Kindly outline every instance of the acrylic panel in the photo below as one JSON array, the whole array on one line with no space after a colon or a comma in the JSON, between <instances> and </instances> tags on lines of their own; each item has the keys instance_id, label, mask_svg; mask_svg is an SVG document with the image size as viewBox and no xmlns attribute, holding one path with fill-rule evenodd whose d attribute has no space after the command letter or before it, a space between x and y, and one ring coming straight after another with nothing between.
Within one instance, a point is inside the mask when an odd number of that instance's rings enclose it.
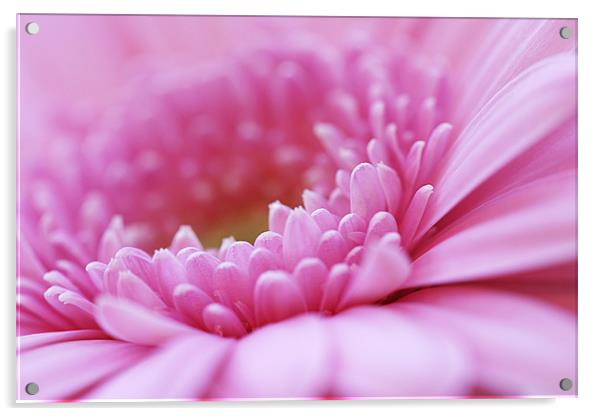
<instances>
[{"instance_id":1,"label":"acrylic panel","mask_svg":"<svg viewBox=\"0 0 602 416\"><path fill-rule=\"evenodd\" d=\"M577 239L576 20L401 18L64 15L18 15L18 107L17 400L30 401L343 399L577 396Z\"/></svg>"}]
</instances>

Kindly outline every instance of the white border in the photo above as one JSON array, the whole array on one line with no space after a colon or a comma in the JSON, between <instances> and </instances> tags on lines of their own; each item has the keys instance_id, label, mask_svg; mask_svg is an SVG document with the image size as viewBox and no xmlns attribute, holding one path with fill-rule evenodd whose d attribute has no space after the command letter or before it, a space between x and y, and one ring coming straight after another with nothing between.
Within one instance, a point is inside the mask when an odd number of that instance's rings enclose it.
<instances>
[{"instance_id":1,"label":"white border","mask_svg":"<svg viewBox=\"0 0 602 416\"><path fill-rule=\"evenodd\" d=\"M599 320L601 316L602 277L600 249L602 204L600 196L602 125L600 121L602 63L599 43L602 38L602 23L594 7L596 2L557 1L529 2L522 0L508 0L493 2L464 0L440 1L429 0L411 1L376 0L329 2L322 0L287 1L279 0L225 0L212 2L199 0L20 0L3 0L0 4L2 27L2 74L0 124L4 131L1 150L2 200L0 262L3 266L2 291L3 310L1 322L2 375L0 379L1 404L12 412L28 413L40 410L49 415L80 414L82 410L95 414L108 411L119 413L142 411L150 415L172 413L171 407L177 407L177 414L224 413L238 414L243 410L253 414L282 414L284 407L287 414L342 411L349 415L371 412L424 414L469 415L475 414L504 415L511 412L552 415L584 414L601 413L602 399L600 378L602 349ZM186 403L160 402L150 403L14 405L14 353L15 189L15 15L19 13L211 14L308 15L388 16L521 17L566 17L579 18L579 313L579 399L556 399L408 401L391 402L377 401L282 402Z\"/></svg>"}]
</instances>

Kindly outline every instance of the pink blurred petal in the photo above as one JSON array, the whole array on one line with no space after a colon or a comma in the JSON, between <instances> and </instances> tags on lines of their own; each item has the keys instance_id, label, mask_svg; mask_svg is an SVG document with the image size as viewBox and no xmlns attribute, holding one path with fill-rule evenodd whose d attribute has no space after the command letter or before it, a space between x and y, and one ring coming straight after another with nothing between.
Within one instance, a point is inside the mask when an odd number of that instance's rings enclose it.
<instances>
[{"instance_id":1,"label":"pink blurred petal","mask_svg":"<svg viewBox=\"0 0 602 416\"><path fill-rule=\"evenodd\" d=\"M179 285L174 289L173 298L176 310L186 318L197 324L203 324L202 312L204 308L212 302L212 299L204 292L195 286L187 283L184 283Z\"/></svg>"},{"instance_id":2,"label":"pink blurred petal","mask_svg":"<svg viewBox=\"0 0 602 416\"><path fill-rule=\"evenodd\" d=\"M292 269L303 257L311 257L315 255L321 235L320 229L308 213L304 210L296 208L287 219L283 236L283 251L284 259L288 267Z\"/></svg>"},{"instance_id":3,"label":"pink blurred petal","mask_svg":"<svg viewBox=\"0 0 602 416\"><path fill-rule=\"evenodd\" d=\"M444 333L425 328L411 317L377 307L362 307L349 310L329 320L328 327L335 341L335 353L337 366L330 394L336 397L379 397L456 396L468 393L473 381L471 362L460 344Z\"/></svg>"},{"instance_id":4,"label":"pink blurred petal","mask_svg":"<svg viewBox=\"0 0 602 416\"><path fill-rule=\"evenodd\" d=\"M457 84L463 87L456 92L458 99L457 104L453 109L453 121L461 118L460 125L470 119L481 107L487 101L509 81L527 67L552 55L562 52L570 51L576 49L576 36L569 40L563 39L559 36L560 28L564 26L571 28L571 33L576 33L576 20L561 20L555 19L543 20L535 22L528 19L508 19L495 22L488 22L490 26L487 35L481 39L475 38L480 44L476 50L471 50L469 62L462 70L462 74Z\"/></svg>"},{"instance_id":5,"label":"pink blurred petal","mask_svg":"<svg viewBox=\"0 0 602 416\"><path fill-rule=\"evenodd\" d=\"M380 184L384 192L388 212L395 214L399 206L402 191L402 187L400 179L396 172L388 166L382 163L378 163L376 166Z\"/></svg>"},{"instance_id":6,"label":"pink blurred petal","mask_svg":"<svg viewBox=\"0 0 602 416\"><path fill-rule=\"evenodd\" d=\"M146 358L138 362L106 381L98 388L85 395L86 399L186 399L190 400L203 398L209 392L234 343L233 341L210 335L199 333L194 335L176 338L165 345L156 350ZM173 375L168 381L164 378L168 375Z\"/></svg>"},{"instance_id":7,"label":"pink blurred petal","mask_svg":"<svg viewBox=\"0 0 602 416\"><path fill-rule=\"evenodd\" d=\"M213 275L217 267L220 263L220 260L208 253L204 252L200 252L190 256L185 262L186 278L189 282L197 286L208 294L212 295L214 292Z\"/></svg>"},{"instance_id":8,"label":"pink blurred petal","mask_svg":"<svg viewBox=\"0 0 602 416\"><path fill-rule=\"evenodd\" d=\"M490 176L544 138L552 131L574 115L575 86L574 81L574 56L570 54L562 54L544 60L529 68L507 85L487 103L471 123L460 135L449 153L449 157L439 168L439 179L434 182L435 190L417 234L422 235L454 206ZM534 125L532 120L542 120ZM517 106L522 110L516 112ZM513 138L510 142L507 137Z\"/></svg>"},{"instance_id":9,"label":"pink blurred petal","mask_svg":"<svg viewBox=\"0 0 602 416\"><path fill-rule=\"evenodd\" d=\"M256 239L255 244L256 247L262 247L272 252L279 257L282 257L283 243L282 237L280 234L270 231L265 231L259 235Z\"/></svg>"},{"instance_id":10,"label":"pink blurred petal","mask_svg":"<svg viewBox=\"0 0 602 416\"><path fill-rule=\"evenodd\" d=\"M83 329L81 330L74 330L54 332L47 332L28 335L19 337L18 342L18 350L22 353L26 351L45 346L69 341L102 339L109 338L106 334L100 330L94 329Z\"/></svg>"},{"instance_id":11,"label":"pink blurred petal","mask_svg":"<svg viewBox=\"0 0 602 416\"><path fill-rule=\"evenodd\" d=\"M275 232L279 234L283 234L285 225L287 221L288 217L292 210L288 207L282 204L278 201L277 201L269 205L269 230Z\"/></svg>"},{"instance_id":12,"label":"pink blurred petal","mask_svg":"<svg viewBox=\"0 0 602 416\"><path fill-rule=\"evenodd\" d=\"M348 251L348 244L344 237L336 230L328 230L321 236L317 251L317 257L328 267L330 267L336 263L343 261Z\"/></svg>"},{"instance_id":13,"label":"pink blurred petal","mask_svg":"<svg viewBox=\"0 0 602 416\"><path fill-rule=\"evenodd\" d=\"M293 277L304 296L307 307L309 311L315 311L319 309L322 297L324 285L327 279L329 272L323 262L316 258L305 258L297 265L293 273Z\"/></svg>"},{"instance_id":14,"label":"pink blurred petal","mask_svg":"<svg viewBox=\"0 0 602 416\"><path fill-rule=\"evenodd\" d=\"M77 340L57 343L35 348L21 354L19 358L19 382L17 389L19 400L33 399L40 400L65 400L78 395L101 382L104 378L121 370L135 363L147 353L147 348L133 344L110 340ZM36 382L40 388L39 392L34 396L25 395L25 385L30 382Z\"/></svg>"},{"instance_id":15,"label":"pink blurred petal","mask_svg":"<svg viewBox=\"0 0 602 416\"><path fill-rule=\"evenodd\" d=\"M330 337L322 320L314 315L305 315L290 320L261 328L239 341L217 386L211 397L220 398L298 398L321 397L327 394L335 363L332 359Z\"/></svg>"},{"instance_id":16,"label":"pink blurred petal","mask_svg":"<svg viewBox=\"0 0 602 416\"><path fill-rule=\"evenodd\" d=\"M254 294L255 315L257 323L261 325L286 319L297 314L305 312L307 308L303 294L300 288L290 274L282 271L269 271L262 274L258 279L255 287Z\"/></svg>"},{"instance_id":17,"label":"pink blurred petal","mask_svg":"<svg viewBox=\"0 0 602 416\"><path fill-rule=\"evenodd\" d=\"M479 207L437 235L430 245L414 262L411 278L407 281L407 286L427 285L465 280L480 279L557 264L576 258L576 212L573 198L566 198L575 193L574 175L565 173L537 181L509 192Z\"/></svg>"},{"instance_id":18,"label":"pink blurred petal","mask_svg":"<svg viewBox=\"0 0 602 416\"><path fill-rule=\"evenodd\" d=\"M233 311L224 305L217 303L213 303L206 306L203 310L202 315L204 324L211 332L220 336L233 337L240 337L247 334L247 332L241 321Z\"/></svg>"},{"instance_id":19,"label":"pink blurred petal","mask_svg":"<svg viewBox=\"0 0 602 416\"><path fill-rule=\"evenodd\" d=\"M369 245L372 243L376 242L386 234L390 232L397 232L398 228L397 223L393 215L388 212L378 212L371 218L368 227L366 234L365 244Z\"/></svg>"},{"instance_id":20,"label":"pink blurred petal","mask_svg":"<svg viewBox=\"0 0 602 416\"><path fill-rule=\"evenodd\" d=\"M178 285L186 282L186 274L184 266L180 263L172 252L166 249L161 249L156 251L152 261L156 271L157 280L157 285L162 298L168 305L173 306L173 301L172 297L175 287Z\"/></svg>"},{"instance_id":21,"label":"pink blurred petal","mask_svg":"<svg viewBox=\"0 0 602 416\"><path fill-rule=\"evenodd\" d=\"M186 226L182 225L184 226L180 226L174 237L170 246L170 250L175 253L177 253L182 249L188 247L193 247L201 249L203 248L198 238L190 226Z\"/></svg>"},{"instance_id":22,"label":"pink blurred petal","mask_svg":"<svg viewBox=\"0 0 602 416\"><path fill-rule=\"evenodd\" d=\"M116 338L136 344L149 345L158 345L175 336L193 331L193 329L174 320L170 319L124 299L116 299L106 295L99 298L96 302L98 306L96 319L101 327L108 333Z\"/></svg>"},{"instance_id":23,"label":"pink blurred petal","mask_svg":"<svg viewBox=\"0 0 602 416\"><path fill-rule=\"evenodd\" d=\"M147 284L131 272L129 271L126 271L120 272L117 285L117 295L122 298L127 298L152 310L160 310L166 308L166 304L161 299Z\"/></svg>"},{"instance_id":24,"label":"pink blurred petal","mask_svg":"<svg viewBox=\"0 0 602 416\"><path fill-rule=\"evenodd\" d=\"M351 274L350 267L344 263L340 263L335 265L331 268L327 278L323 286L323 292L319 310L328 315L331 315L340 309L339 305L351 278Z\"/></svg>"},{"instance_id":25,"label":"pink blurred petal","mask_svg":"<svg viewBox=\"0 0 602 416\"><path fill-rule=\"evenodd\" d=\"M314 220L322 232L330 230L336 230L338 226L338 221L336 216L327 210L323 208L318 208L320 209L315 210L311 215Z\"/></svg>"},{"instance_id":26,"label":"pink blurred petal","mask_svg":"<svg viewBox=\"0 0 602 416\"><path fill-rule=\"evenodd\" d=\"M277 269L281 260L272 252L264 248L260 247L255 249L251 255L249 260L249 264L248 268L249 278L254 285L259 276L266 271L271 270Z\"/></svg>"},{"instance_id":27,"label":"pink blurred petal","mask_svg":"<svg viewBox=\"0 0 602 416\"><path fill-rule=\"evenodd\" d=\"M340 308L366 303L374 302L400 289L409 275L411 266L409 257L402 251L385 243L379 243L369 247L357 272L353 274L340 301Z\"/></svg>"},{"instance_id":28,"label":"pink blurred petal","mask_svg":"<svg viewBox=\"0 0 602 416\"><path fill-rule=\"evenodd\" d=\"M350 190L351 212L357 215L367 221L377 212L386 209L386 199L378 177L377 170L373 165L366 163L362 163L353 169L350 181Z\"/></svg>"},{"instance_id":29,"label":"pink blurred petal","mask_svg":"<svg viewBox=\"0 0 602 416\"><path fill-rule=\"evenodd\" d=\"M244 270L248 268L249 260L254 248L251 244L245 241L238 241L229 246L224 260L234 263L242 269Z\"/></svg>"},{"instance_id":30,"label":"pink blurred petal","mask_svg":"<svg viewBox=\"0 0 602 416\"><path fill-rule=\"evenodd\" d=\"M460 287L445 287L425 289L409 295L390 308L397 309L402 316L410 315L426 330L447 333L462 341L471 352L476 376L473 382L486 391L491 391L501 395L573 395L576 390L564 392L558 386L560 380L566 377L576 380L576 318L574 314L517 294L512 294L467 285Z\"/></svg>"}]
</instances>

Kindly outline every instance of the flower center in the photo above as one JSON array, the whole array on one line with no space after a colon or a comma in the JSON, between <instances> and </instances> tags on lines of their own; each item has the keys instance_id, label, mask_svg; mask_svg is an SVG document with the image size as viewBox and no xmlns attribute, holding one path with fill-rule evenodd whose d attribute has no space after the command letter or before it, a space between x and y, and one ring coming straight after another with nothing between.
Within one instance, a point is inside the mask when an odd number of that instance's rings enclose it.
<instances>
[{"instance_id":1,"label":"flower center","mask_svg":"<svg viewBox=\"0 0 602 416\"><path fill-rule=\"evenodd\" d=\"M57 283L46 296L95 315L92 299L116 298L146 312L223 336L240 337L256 328L306 312L333 314L352 306L376 303L402 289L412 267L408 253L423 236L416 234L433 190L432 181L437 163L448 150L451 126L439 123L444 115L445 81L440 71L391 54L353 50L333 58L329 51L262 51L224 75L179 80L174 85L158 79L150 83L161 88L141 91L112 118L102 137L90 142L92 156L102 154L113 161L108 168L90 161L90 172L106 197L126 219L127 227L114 221L100 242L100 260L85 267L92 282L86 294ZM226 237L218 248L204 249L191 227L180 226L168 249L157 250L152 257L139 248L123 247L128 231L138 247L156 246L182 222L192 224L206 244L213 245L217 233L235 234L240 240ZM310 188L302 193L303 207L292 209L278 201L269 206L268 230L258 234L257 207L269 200L295 201L304 186ZM48 278L53 283L72 280L54 275Z\"/></svg>"}]
</instances>

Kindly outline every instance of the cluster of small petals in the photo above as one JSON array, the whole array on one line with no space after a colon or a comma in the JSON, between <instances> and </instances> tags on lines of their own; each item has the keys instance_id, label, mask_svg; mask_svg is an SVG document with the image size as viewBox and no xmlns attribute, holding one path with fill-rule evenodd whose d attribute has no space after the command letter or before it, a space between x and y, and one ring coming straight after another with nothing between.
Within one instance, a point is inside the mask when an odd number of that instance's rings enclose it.
<instances>
[{"instance_id":1,"label":"cluster of small petals","mask_svg":"<svg viewBox=\"0 0 602 416\"><path fill-rule=\"evenodd\" d=\"M315 211L322 216L329 215L334 228L322 230L315 219L303 208L288 209L278 202L271 205L272 218L277 217L277 211L288 211L283 225L275 225L281 232L270 230L261 234L253 245L247 242L226 240L220 250L203 250L198 244L180 248L177 252L171 248L158 250L151 256L136 248L126 247L119 249L108 263L92 262L87 266L88 280L95 289L93 293L116 298L136 304L148 311L221 336L239 337L258 327L306 312L335 313L350 306L376 302L399 289L409 274L410 260L401 248L397 225L392 215L383 211L375 213L368 223L352 212L341 218L323 209ZM46 292L47 299L63 317L77 317L76 327L96 328L96 321L111 328L110 318L95 319L98 313L97 307L67 278L56 272L49 272L46 280L53 284ZM188 227L183 227L176 234L171 247L178 247L179 240L195 241Z\"/></svg>"},{"instance_id":2,"label":"cluster of small petals","mask_svg":"<svg viewBox=\"0 0 602 416\"><path fill-rule=\"evenodd\" d=\"M100 313L97 299L116 298L173 321L222 336L240 337L256 328L310 311L330 315L352 306L375 303L400 289L409 275L414 237L433 189L429 183L436 174L436 167L450 146L451 125L438 122L445 113L441 73L412 66L400 56L381 55L378 51L352 49L333 58L332 51L274 50L257 52L223 76L186 78L184 83L152 78L161 88L144 91L145 111L127 101L97 131L86 140L84 159L92 155L84 180L92 178L101 190L89 204L124 213L128 225L117 215L98 233L98 242L80 252L81 245L59 226L54 226L49 213L42 218L55 250L64 249L57 257L72 259L70 270L49 272L44 279L50 285L44 294L59 327L95 328L99 325L112 334L112 315ZM269 204L268 227L253 243L226 238L218 249L205 249L190 226L180 226L167 249L157 249L153 255L132 246L146 247L150 235L167 233L176 222L192 221L201 231L228 207L236 208L242 199L248 205L288 190L296 193L301 185L311 185L302 193L303 207L292 208L277 201ZM426 83L414 85L398 74L439 74ZM343 65L345 77L338 79L326 69ZM223 166L236 166L235 171L223 172ZM114 146L120 137L127 137L119 147ZM275 176L280 189L272 190ZM140 91L132 99L141 100Z\"/></svg>"}]
</instances>

